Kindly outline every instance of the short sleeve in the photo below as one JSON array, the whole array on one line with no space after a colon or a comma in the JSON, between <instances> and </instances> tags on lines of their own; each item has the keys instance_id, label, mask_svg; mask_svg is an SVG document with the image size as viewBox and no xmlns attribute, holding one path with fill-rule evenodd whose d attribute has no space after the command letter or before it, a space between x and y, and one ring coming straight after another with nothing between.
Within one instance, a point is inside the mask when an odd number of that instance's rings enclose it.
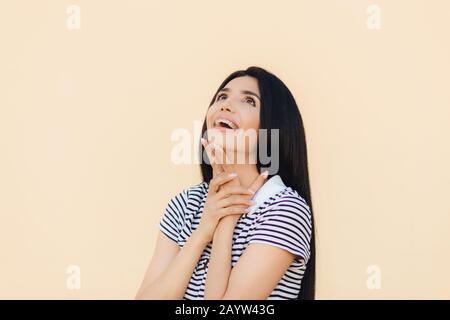
<instances>
[{"instance_id":1,"label":"short sleeve","mask_svg":"<svg viewBox=\"0 0 450 320\"><path fill-rule=\"evenodd\" d=\"M268 210L261 214L252 232L250 232L249 243L264 243L284 249L294 254L299 259L303 259L305 264L308 262L310 254L310 243L312 231L311 215L309 207L301 197L293 196L288 196L275 201L273 205L269 205Z\"/></svg>"},{"instance_id":2,"label":"short sleeve","mask_svg":"<svg viewBox=\"0 0 450 320\"><path fill-rule=\"evenodd\" d=\"M169 238L178 244L178 239L184 224L187 205L188 199L188 190L186 189L181 192L175 196L171 198L166 207L163 215L160 220L159 225L159 229Z\"/></svg>"}]
</instances>

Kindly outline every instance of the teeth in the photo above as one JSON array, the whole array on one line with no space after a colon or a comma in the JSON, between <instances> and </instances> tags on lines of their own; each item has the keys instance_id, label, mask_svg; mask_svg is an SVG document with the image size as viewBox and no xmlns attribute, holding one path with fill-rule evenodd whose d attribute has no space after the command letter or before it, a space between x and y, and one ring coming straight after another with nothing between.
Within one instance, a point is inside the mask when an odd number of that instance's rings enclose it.
<instances>
[{"instance_id":1,"label":"teeth","mask_svg":"<svg viewBox=\"0 0 450 320\"><path fill-rule=\"evenodd\" d=\"M226 119L220 118L216 120L216 125L221 122L222 123L224 123L228 125L233 129L236 129L236 127L234 123Z\"/></svg>"}]
</instances>

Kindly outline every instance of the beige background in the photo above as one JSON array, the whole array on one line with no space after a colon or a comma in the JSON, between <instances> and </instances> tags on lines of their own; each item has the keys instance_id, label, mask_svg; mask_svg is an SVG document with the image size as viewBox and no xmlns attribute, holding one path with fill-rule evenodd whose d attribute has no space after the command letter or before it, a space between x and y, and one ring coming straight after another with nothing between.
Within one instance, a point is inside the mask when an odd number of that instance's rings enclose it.
<instances>
[{"instance_id":1,"label":"beige background","mask_svg":"<svg viewBox=\"0 0 450 320\"><path fill-rule=\"evenodd\" d=\"M321 299L450 298L449 136L450 102L450 1L367 1L363 0L305 1L195 1L133 1L2 1L0 15L0 298L133 299L154 248L157 224L169 198L186 187L200 182L198 165L176 165L171 162L171 133L179 127L193 131L194 122L202 120L209 102L221 81L232 71L256 65L269 69L284 81L297 99L304 119L309 147L310 170L318 240L317 298ZM68 30L66 7L73 2L81 7L81 29ZM371 30L366 25L368 5L377 3L381 10L381 30ZM68 290L66 269L72 264L81 267L81 289ZM367 286L367 268L373 264L381 269L381 289L371 291Z\"/></svg>"}]
</instances>

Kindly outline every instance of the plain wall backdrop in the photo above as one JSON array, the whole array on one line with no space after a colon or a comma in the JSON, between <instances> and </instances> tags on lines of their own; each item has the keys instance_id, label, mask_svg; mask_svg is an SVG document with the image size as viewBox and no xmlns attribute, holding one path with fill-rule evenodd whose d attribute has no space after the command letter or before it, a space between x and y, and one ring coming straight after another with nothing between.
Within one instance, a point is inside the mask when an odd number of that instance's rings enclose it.
<instances>
[{"instance_id":1,"label":"plain wall backdrop","mask_svg":"<svg viewBox=\"0 0 450 320\"><path fill-rule=\"evenodd\" d=\"M158 230L158 222L169 199L184 188L201 182L198 164L175 165L171 160L172 132L183 127L194 135L194 123L202 120L215 90L229 73L253 65L262 66L282 79L294 94L303 117L307 136L314 211L317 227L317 299L450 298L450 209L449 200L450 126L450 2L443 0L368 1L364 0L278 1L56 1L3 1L0 10L0 298L133 299L152 255ZM81 288L72 287L72 265L80 271ZM380 29L371 28L378 12ZM381 286L373 288L373 280Z\"/></svg>"}]
</instances>

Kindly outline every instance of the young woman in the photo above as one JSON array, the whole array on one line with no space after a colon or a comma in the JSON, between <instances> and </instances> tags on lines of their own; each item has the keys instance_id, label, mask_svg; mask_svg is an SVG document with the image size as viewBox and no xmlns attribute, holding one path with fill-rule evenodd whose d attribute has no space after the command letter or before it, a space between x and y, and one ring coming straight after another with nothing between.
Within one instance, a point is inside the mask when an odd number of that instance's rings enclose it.
<instances>
[{"instance_id":1,"label":"young woman","mask_svg":"<svg viewBox=\"0 0 450 320\"><path fill-rule=\"evenodd\" d=\"M136 298L143 299L315 299L315 255L314 226L307 161L307 147L302 119L293 96L283 82L270 72L258 67L250 67L245 70L236 71L226 78L215 93L207 112L202 131L202 145L200 149L201 157L206 152L210 163L201 162L203 182L184 190L170 200L159 225L160 230L155 251ZM255 145L238 145L227 143L228 139L220 139L220 134L233 136L239 130L265 130L267 139L257 138ZM260 150L268 150L272 161L276 163L275 170L264 170L265 161L261 159ZM249 161L252 150L256 150L256 162ZM274 148L272 132L279 131ZM213 142L211 132L215 132Z\"/></svg>"}]
</instances>

